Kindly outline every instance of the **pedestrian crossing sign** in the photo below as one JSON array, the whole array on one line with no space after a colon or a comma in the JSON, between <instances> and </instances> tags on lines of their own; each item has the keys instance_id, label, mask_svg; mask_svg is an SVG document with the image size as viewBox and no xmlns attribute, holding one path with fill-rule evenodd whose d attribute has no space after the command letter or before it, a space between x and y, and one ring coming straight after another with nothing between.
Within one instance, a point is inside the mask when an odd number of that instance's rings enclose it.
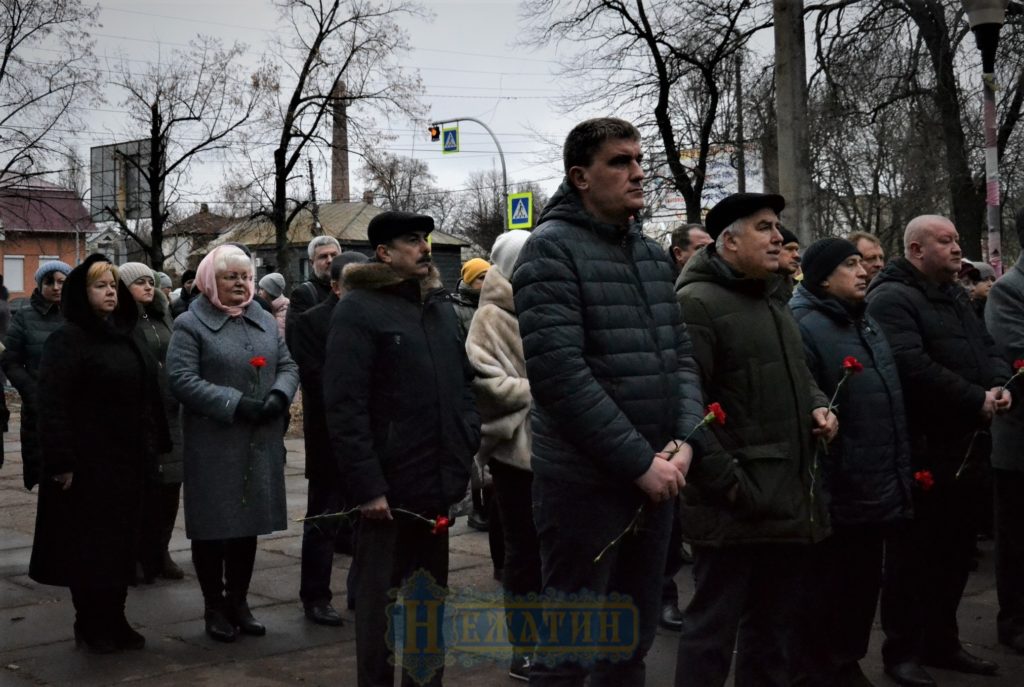
<instances>
[{"instance_id":1,"label":"pedestrian crossing sign","mask_svg":"<svg viewBox=\"0 0 1024 687\"><path fill-rule=\"evenodd\" d=\"M449 154L458 153L460 149L458 125L452 127L442 129L442 150L443 154Z\"/></svg>"},{"instance_id":2,"label":"pedestrian crossing sign","mask_svg":"<svg viewBox=\"0 0 1024 687\"><path fill-rule=\"evenodd\" d=\"M508 229L529 229L533 223L533 205L532 192L523 192L525 193L510 194L508 197L508 206L507 210L508 218Z\"/></svg>"}]
</instances>

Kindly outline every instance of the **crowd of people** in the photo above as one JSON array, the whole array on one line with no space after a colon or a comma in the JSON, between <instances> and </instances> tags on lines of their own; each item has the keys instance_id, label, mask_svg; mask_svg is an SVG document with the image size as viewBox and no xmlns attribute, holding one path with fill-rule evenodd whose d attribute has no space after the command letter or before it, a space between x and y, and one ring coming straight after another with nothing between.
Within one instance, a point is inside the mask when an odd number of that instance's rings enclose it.
<instances>
[{"instance_id":1,"label":"crowd of people","mask_svg":"<svg viewBox=\"0 0 1024 687\"><path fill-rule=\"evenodd\" d=\"M183 275L181 294L169 300L170 280L139 262L116 266L98 253L74 268L56 260L40 266L30 304L14 313L4 340L2 369L21 396L25 488L40 488L30 576L38 582L71 588L76 643L97 654L144 647L145 639L124 616L127 585L184 576L167 551L183 492L185 526L210 638L223 642L267 632L246 603L259 536L287 528L283 441L293 397L301 386L308 494L298 594L310 623L341 626L330 583L335 552L354 555L344 594L354 612L359 686L392 685L396 663L388 615L389 593L419 571L445 589L449 575L449 518L472 493L471 520L489 532L495 573L504 590L512 654L508 676L537 685L641 685L657 625L679 632L675 685L715 687L733 673L735 685L870 686L860 666L880 606L885 673L904 686L936 685L927 667L994 675L999 666L965 650L955 619L981 532L995 533L999 612L994 628L1001 644L1024 653L1024 404L1015 403L1017 370L1024 368L1024 257L999 280L989 265L964 261L954 223L938 215L917 216L905 226L902 256L887 261L879 239L863 231L806 245L779 221L786 200L777 194L732 193L709 210L703 223L678 226L667 251L634 221L644 206L640 134L626 121L602 117L577 124L563 145L565 178L532 231L507 231L495 241L488 258L467 261L458 287L449 293L430 257L431 217L389 210L368 223L369 257L320 235L307 246L311 277L289 291L278 272L256 279L254 262L244 246L221 244ZM555 604L583 592L627 597L637 616L635 641L625 656L583 658L556 633L529 634L524 598ZM693 563L694 592L681 609L674 578L686 560ZM426 684L443 684L443 657ZM1015 224L1024 245L1024 211Z\"/></svg>"}]
</instances>

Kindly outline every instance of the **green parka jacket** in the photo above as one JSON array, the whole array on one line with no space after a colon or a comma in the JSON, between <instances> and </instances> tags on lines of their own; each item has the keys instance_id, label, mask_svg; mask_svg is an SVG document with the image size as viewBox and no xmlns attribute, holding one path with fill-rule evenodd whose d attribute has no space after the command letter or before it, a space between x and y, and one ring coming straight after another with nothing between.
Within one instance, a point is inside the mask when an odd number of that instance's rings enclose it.
<instances>
[{"instance_id":1,"label":"green parka jacket","mask_svg":"<svg viewBox=\"0 0 1024 687\"><path fill-rule=\"evenodd\" d=\"M816 441L812 436L812 409L827 406L828 400L815 384L807 366L800 331L788 308L771 296L776 282L743 277L719 257L711 244L691 258L679 280L677 294L691 338L707 402L719 402L727 415L724 425L712 425L703 457L691 467L681 501L682 535L691 543L712 546L763 543L814 543L829 535L829 519L821 491L821 475L816 456ZM737 488L735 503L726 497L735 484Z\"/></svg>"}]
</instances>

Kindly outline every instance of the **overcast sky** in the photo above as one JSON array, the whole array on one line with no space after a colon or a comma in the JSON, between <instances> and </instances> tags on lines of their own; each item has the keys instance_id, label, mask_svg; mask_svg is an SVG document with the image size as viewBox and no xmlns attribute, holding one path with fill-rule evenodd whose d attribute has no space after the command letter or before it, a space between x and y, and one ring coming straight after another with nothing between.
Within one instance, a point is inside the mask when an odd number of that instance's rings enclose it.
<instances>
[{"instance_id":1,"label":"overcast sky","mask_svg":"<svg viewBox=\"0 0 1024 687\"><path fill-rule=\"evenodd\" d=\"M578 116L563 118L552 109L552 100L561 90L552 77L556 57L554 49L531 53L513 45L520 26L517 1L483 0L456 2L428 1L421 3L435 15L433 21L404 20L413 49L403 61L408 67L418 69L425 87L424 101L432 118L475 117L488 123L504 147L510 181L537 181L550 192L560 180L559 166L551 163L551 149L532 130L560 141ZM200 33L218 36L229 46L235 40L248 44L254 65L277 23L277 11L269 0L208 0L204 2L143 0L104 0L101 5L100 27L95 31L96 53L105 67L124 53L140 71L145 61L154 62ZM494 146L484 130L471 122L461 125L463 153L441 156L439 144L430 142L423 123L395 123L396 139L383 144L391 151L425 160L443 188L461 189L469 171L501 167ZM116 90L107 89L108 102L91 111L85 130L72 138L86 161L89 147L123 140L126 132ZM207 159L196 168L188 199L217 201L217 185L227 161ZM318 197L325 198L329 190L326 168L318 164ZM357 156L351 156L353 196L361 192Z\"/></svg>"}]
</instances>

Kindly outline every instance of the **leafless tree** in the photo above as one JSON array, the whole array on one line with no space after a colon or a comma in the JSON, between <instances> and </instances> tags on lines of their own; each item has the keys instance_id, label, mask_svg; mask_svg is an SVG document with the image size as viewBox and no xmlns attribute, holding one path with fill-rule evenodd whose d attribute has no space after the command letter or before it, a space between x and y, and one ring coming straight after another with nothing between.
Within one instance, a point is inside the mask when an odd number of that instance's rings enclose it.
<instances>
[{"instance_id":1,"label":"leafless tree","mask_svg":"<svg viewBox=\"0 0 1024 687\"><path fill-rule=\"evenodd\" d=\"M408 37L397 21L402 17L426 17L426 11L410 0L275 0L280 12L279 41L270 48L276 57L277 82L263 119L269 141L249 152L256 192L263 208L255 214L268 218L274 225L278 268L290 282L298 279L298 266L291 251L288 233L293 219L309 204L308 187L298 182L304 170L299 161L330 149L330 114L339 100L348 107L349 141L370 141L374 123L399 115L414 118L418 113L419 78L404 70L396 59L408 49Z\"/></svg>"},{"instance_id":2,"label":"leafless tree","mask_svg":"<svg viewBox=\"0 0 1024 687\"><path fill-rule=\"evenodd\" d=\"M860 180L846 173L845 189L825 181L830 191L847 195L847 208L872 208L877 218L887 214L888 231L900 231L909 214L920 211L947 212L957 226L967 255L980 258L985 199L981 132L979 59L960 3L956 0L885 0L868 4L836 0L807 6L815 20L816 57L818 66L815 98L829 115L833 142L840 143L829 157L830 164L860 148ZM998 152L1000 159L1020 160L1013 135L1024 106L1024 39L1019 18L1011 15L1004 29L997 59L997 79L1003 87L999 95ZM856 217L857 223L872 226L867 217ZM826 176L840 167L833 164L825 168Z\"/></svg>"},{"instance_id":3,"label":"leafless tree","mask_svg":"<svg viewBox=\"0 0 1024 687\"><path fill-rule=\"evenodd\" d=\"M433 196L439 191L434 183L436 179L430 172L428 165L422 160L394 154L383 150L375 151L371 149L366 152L363 160L362 177L368 190L373 191L375 203L390 210L420 213L428 212L434 204Z\"/></svg>"},{"instance_id":4,"label":"leafless tree","mask_svg":"<svg viewBox=\"0 0 1024 687\"><path fill-rule=\"evenodd\" d=\"M97 97L96 85L99 81L92 52L93 44L88 32L96 25L98 8L88 6L79 0L4 0L0 5L0 185L17 186L28 177L46 173L46 161L58 160L65 149L60 134L76 122L77 108ZM59 51L50 52L54 46L59 46ZM37 57L40 53L54 57Z\"/></svg>"},{"instance_id":5,"label":"leafless tree","mask_svg":"<svg viewBox=\"0 0 1024 687\"><path fill-rule=\"evenodd\" d=\"M167 62L154 63L143 73L132 72L124 60L113 74L113 83L125 93L122 103L127 109L132 127L126 135L142 137L148 141L149 156L138 159L126 156L125 161L141 176L150 220L148 231L138 231L116 207L105 208L108 216L143 249L152 267L162 269L164 258L163 240L164 228L175 204L180 201L180 187L188 178L191 167L201 155L210 156L236 145L239 135L251 120L268 86L268 67L262 66L248 74L239 61L247 47L237 43L226 49L218 38L200 36L191 41L187 49L174 51Z\"/></svg>"},{"instance_id":6,"label":"leafless tree","mask_svg":"<svg viewBox=\"0 0 1024 687\"><path fill-rule=\"evenodd\" d=\"M735 53L743 49L751 35L770 24L769 2L762 0L524 0L524 13L531 28L530 45L566 44L578 46L560 73L572 86L560 105L564 112L599 109L631 119L655 144L651 146L657 159L651 170L667 179L685 200L688 221L700 221L709 153L720 130L720 107L730 96L729 86ZM694 152L683 160L680 155L688 150Z\"/></svg>"},{"instance_id":7,"label":"leafless tree","mask_svg":"<svg viewBox=\"0 0 1024 687\"><path fill-rule=\"evenodd\" d=\"M505 231L507 209L501 173L494 169L469 173L464 189L457 191L457 203L461 208L454 232L472 243L477 253L484 255L488 255L496 237ZM547 201L547 196L535 182L514 183L510 181L508 193L533 192L534 223L536 223Z\"/></svg>"}]
</instances>

